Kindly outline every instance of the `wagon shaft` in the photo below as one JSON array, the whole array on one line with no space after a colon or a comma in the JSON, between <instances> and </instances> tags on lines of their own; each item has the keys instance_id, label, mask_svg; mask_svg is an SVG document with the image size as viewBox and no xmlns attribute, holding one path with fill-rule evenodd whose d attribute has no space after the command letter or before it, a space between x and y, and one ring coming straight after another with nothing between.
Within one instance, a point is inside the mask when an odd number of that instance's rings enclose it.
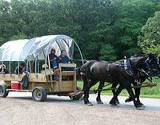
<instances>
[{"instance_id":1,"label":"wagon shaft","mask_svg":"<svg viewBox=\"0 0 160 125\"><path fill-rule=\"evenodd\" d=\"M132 88L136 88L147 87L152 87L158 85L155 83L145 83L144 85L138 86L132 86Z\"/></svg>"},{"instance_id":2,"label":"wagon shaft","mask_svg":"<svg viewBox=\"0 0 160 125\"><path fill-rule=\"evenodd\" d=\"M131 88L136 88L149 87L157 86L157 83L146 82L141 85L135 86L131 86ZM113 88L109 87L111 88L106 88L101 91L115 90L117 88ZM98 89L93 91L96 93L98 92Z\"/></svg>"}]
</instances>

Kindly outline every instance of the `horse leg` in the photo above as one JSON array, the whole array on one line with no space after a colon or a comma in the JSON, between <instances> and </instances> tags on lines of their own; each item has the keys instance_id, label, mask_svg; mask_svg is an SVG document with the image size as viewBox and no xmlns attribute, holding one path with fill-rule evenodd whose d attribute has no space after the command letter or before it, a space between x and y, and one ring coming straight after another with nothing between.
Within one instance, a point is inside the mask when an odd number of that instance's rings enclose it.
<instances>
[{"instance_id":1,"label":"horse leg","mask_svg":"<svg viewBox=\"0 0 160 125\"><path fill-rule=\"evenodd\" d=\"M93 105L89 100L89 92L91 87L97 83L97 81L85 79L84 82L84 88L83 86L84 92L84 104L86 104L90 106L94 106Z\"/></svg>"},{"instance_id":2,"label":"horse leg","mask_svg":"<svg viewBox=\"0 0 160 125\"><path fill-rule=\"evenodd\" d=\"M102 89L104 86L104 82L100 81L98 88L98 95L96 99L98 104L103 104L102 100L101 102L101 97L100 97Z\"/></svg>"},{"instance_id":3,"label":"horse leg","mask_svg":"<svg viewBox=\"0 0 160 125\"><path fill-rule=\"evenodd\" d=\"M84 101L84 104L86 104L90 106L93 104L89 101L89 95L90 87L88 86L87 85L84 89L84 99L83 97Z\"/></svg>"},{"instance_id":4,"label":"horse leg","mask_svg":"<svg viewBox=\"0 0 160 125\"><path fill-rule=\"evenodd\" d=\"M144 106L143 103L142 104L139 98L140 96L140 92L141 88L136 88L135 91L135 95L137 99L137 103L142 106Z\"/></svg>"},{"instance_id":5,"label":"horse leg","mask_svg":"<svg viewBox=\"0 0 160 125\"><path fill-rule=\"evenodd\" d=\"M133 99L130 95L125 101L125 102L129 102L133 101ZM135 99L137 96L135 91L135 93ZM136 92L136 89L135 90Z\"/></svg>"},{"instance_id":6,"label":"horse leg","mask_svg":"<svg viewBox=\"0 0 160 125\"><path fill-rule=\"evenodd\" d=\"M144 105L140 102L139 95L140 97L140 92L141 88L136 88L134 89L135 93L135 97L137 101L138 104L143 106ZM130 102L134 100L130 97L126 99L125 102Z\"/></svg>"},{"instance_id":7,"label":"horse leg","mask_svg":"<svg viewBox=\"0 0 160 125\"><path fill-rule=\"evenodd\" d=\"M125 102L129 102L133 101L133 98L129 96L125 101ZM135 97L136 99L138 95L137 91L138 93L137 89L139 88L134 88L135 93ZM132 84L135 86L137 86L137 83L135 82ZM138 103L138 102L137 101L137 103Z\"/></svg>"},{"instance_id":8,"label":"horse leg","mask_svg":"<svg viewBox=\"0 0 160 125\"><path fill-rule=\"evenodd\" d=\"M131 87L131 84L128 82L126 82L125 87L129 95L132 99L135 107L138 109L144 109L144 107L143 106L138 104L139 103L135 100L135 96Z\"/></svg>"},{"instance_id":9,"label":"horse leg","mask_svg":"<svg viewBox=\"0 0 160 125\"><path fill-rule=\"evenodd\" d=\"M89 97L89 84L87 78L84 77L83 80L84 84L83 85L84 97L83 96L84 104L89 104L90 103L88 99Z\"/></svg>"},{"instance_id":10,"label":"horse leg","mask_svg":"<svg viewBox=\"0 0 160 125\"><path fill-rule=\"evenodd\" d=\"M118 90L114 90L113 96L109 103L112 105L117 105L118 95L120 94L124 87L120 85L117 89Z\"/></svg>"},{"instance_id":11,"label":"horse leg","mask_svg":"<svg viewBox=\"0 0 160 125\"><path fill-rule=\"evenodd\" d=\"M118 85L113 83L111 88L112 90L113 96L114 98L116 94L116 86ZM118 95L117 98L115 98L116 104L119 104L120 103L118 99Z\"/></svg>"}]
</instances>

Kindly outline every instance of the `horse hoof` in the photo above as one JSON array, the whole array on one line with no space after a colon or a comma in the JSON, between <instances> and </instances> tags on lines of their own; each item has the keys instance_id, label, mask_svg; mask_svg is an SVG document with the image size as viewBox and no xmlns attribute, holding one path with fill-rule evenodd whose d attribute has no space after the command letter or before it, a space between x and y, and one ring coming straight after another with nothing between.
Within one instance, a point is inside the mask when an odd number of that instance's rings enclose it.
<instances>
[{"instance_id":1,"label":"horse hoof","mask_svg":"<svg viewBox=\"0 0 160 125\"><path fill-rule=\"evenodd\" d=\"M112 100L108 103L111 104L113 106L117 106L116 102Z\"/></svg>"},{"instance_id":2,"label":"horse hoof","mask_svg":"<svg viewBox=\"0 0 160 125\"><path fill-rule=\"evenodd\" d=\"M124 101L127 102L125 103L130 102L134 100L131 98L128 98Z\"/></svg>"},{"instance_id":3,"label":"horse hoof","mask_svg":"<svg viewBox=\"0 0 160 125\"><path fill-rule=\"evenodd\" d=\"M97 101L97 104L105 104L101 101Z\"/></svg>"},{"instance_id":4,"label":"horse hoof","mask_svg":"<svg viewBox=\"0 0 160 125\"><path fill-rule=\"evenodd\" d=\"M145 106L139 101L135 101L134 103L134 107L135 106L137 110L144 110L145 108Z\"/></svg>"},{"instance_id":5,"label":"horse hoof","mask_svg":"<svg viewBox=\"0 0 160 125\"><path fill-rule=\"evenodd\" d=\"M120 104L120 103L117 99L116 102L117 105Z\"/></svg>"},{"instance_id":6,"label":"horse hoof","mask_svg":"<svg viewBox=\"0 0 160 125\"><path fill-rule=\"evenodd\" d=\"M117 104L109 104L112 106L117 106Z\"/></svg>"},{"instance_id":7,"label":"horse hoof","mask_svg":"<svg viewBox=\"0 0 160 125\"><path fill-rule=\"evenodd\" d=\"M143 103L139 102L140 107L141 106L144 106L145 107Z\"/></svg>"},{"instance_id":8,"label":"horse hoof","mask_svg":"<svg viewBox=\"0 0 160 125\"><path fill-rule=\"evenodd\" d=\"M89 102L84 104L88 106L93 106L93 104Z\"/></svg>"},{"instance_id":9,"label":"horse hoof","mask_svg":"<svg viewBox=\"0 0 160 125\"><path fill-rule=\"evenodd\" d=\"M142 105L135 108L138 110L144 110L146 108L144 107L146 106Z\"/></svg>"},{"instance_id":10,"label":"horse hoof","mask_svg":"<svg viewBox=\"0 0 160 125\"><path fill-rule=\"evenodd\" d=\"M92 103L88 103L87 106L93 106L93 104Z\"/></svg>"}]
</instances>

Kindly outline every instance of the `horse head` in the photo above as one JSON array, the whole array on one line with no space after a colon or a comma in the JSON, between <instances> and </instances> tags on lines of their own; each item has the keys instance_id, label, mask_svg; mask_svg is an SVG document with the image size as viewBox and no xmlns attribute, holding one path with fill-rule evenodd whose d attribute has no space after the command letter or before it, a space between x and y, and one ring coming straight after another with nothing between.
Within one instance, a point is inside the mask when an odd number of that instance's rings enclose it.
<instances>
[{"instance_id":1,"label":"horse head","mask_svg":"<svg viewBox=\"0 0 160 125\"><path fill-rule=\"evenodd\" d=\"M145 63L148 63L150 70L150 75L153 76L159 76L160 72L159 58L152 54L149 54L148 57L148 61Z\"/></svg>"},{"instance_id":2,"label":"horse head","mask_svg":"<svg viewBox=\"0 0 160 125\"><path fill-rule=\"evenodd\" d=\"M137 73L138 72L140 72L141 75L148 78L149 76L150 78L154 76L158 76L160 72L159 63L158 59L155 55L151 54L150 54L146 56L143 55L143 56L132 57L130 58L133 71Z\"/></svg>"}]
</instances>

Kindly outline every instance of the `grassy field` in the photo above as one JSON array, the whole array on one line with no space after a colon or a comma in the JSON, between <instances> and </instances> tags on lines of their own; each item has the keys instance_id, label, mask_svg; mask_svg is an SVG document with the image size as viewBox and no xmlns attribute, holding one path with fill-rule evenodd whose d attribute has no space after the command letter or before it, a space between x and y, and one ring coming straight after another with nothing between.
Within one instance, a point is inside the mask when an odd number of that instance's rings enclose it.
<instances>
[{"instance_id":1,"label":"grassy field","mask_svg":"<svg viewBox=\"0 0 160 125\"><path fill-rule=\"evenodd\" d=\"M155 83L157 83L157 86L152 87L148 87L142 88L141 93L141 97L157 98L160 98L160 78L154 78L153 81ZM102 94L105 95L112 95L112 94L111 90L105 90L107 91L103 91ZM128 92L127 94L126 90L123 90L121 94L122 95L124 96L128 96ZM78 85L81 89L83 85L83 82L82 81L78 81ZM90 89L92 90L96 90L98 88L98 84L97 84ZM108 87L104 87L106 88L110 88L112 86L106 86Z\"/></svg>"}]
</instances>

